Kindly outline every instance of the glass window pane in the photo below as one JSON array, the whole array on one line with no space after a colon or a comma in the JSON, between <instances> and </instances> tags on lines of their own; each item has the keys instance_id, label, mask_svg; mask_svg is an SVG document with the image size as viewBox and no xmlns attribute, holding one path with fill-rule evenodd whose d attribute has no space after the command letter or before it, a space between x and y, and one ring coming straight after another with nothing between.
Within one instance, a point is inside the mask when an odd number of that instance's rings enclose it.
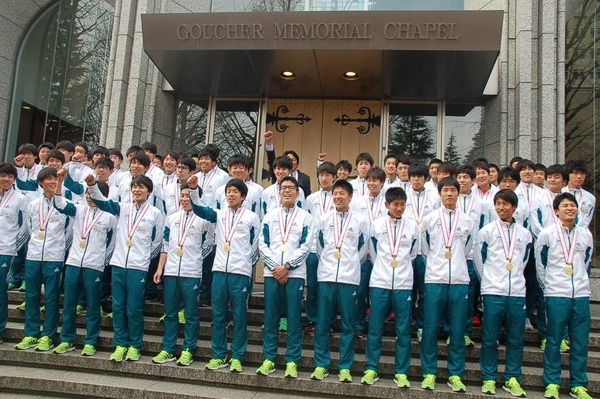
<instances>
[{"instance_id":1,"label":"glass window pane","mask_svg":"<svg viewBox=\"0 0 600 399\"><path fill-rule=\"evenodd\" d=\"M259 101L217 101L216 107L213 142L221 150L219 160L219 166L226 169L229 158L236 154L242 154L248 156L253 160L255 159L255 152L259 111Z\"/></svg>"},{"instance_id":2,"label":"glass window pane","mask_svg":"<svg viewBox=\"0 0 600 399\"><path fill-rule=\"evenodd\" d=\"M437 104L390 104L388 152L399 155L407 155L415 162L428 163L430 159L436 157L437 129Z\"/></svg>"},{"instance_id":3,"label":"glass window pane","mask_svg":"<svg viewBox=\"0 0 600 399\"><path fill-rule=\"evenodd\" d=\"M444 119L445 125L445 133L444 160L452 162L458 165L465 163L469 163L474 159L480 157L484 157L485 153L484 141L485 135L483 120L484 116L484 107L478 106L473 108L464 116L452 116L449 110L453 107L449 105Z\"/></svg>"},{"instance_id":4,"label":"glass window pane","mask_svg":"<svg viewBox=\"0 0 600 399\"><path fill-rule=\"evenodd\" d=\"M206 145L206 139L208 115L208 100L199 101L195 103L181 100L177 103L177 115L176 130L174 135L173 150L181 152L190 155L197 153Z\"/></svg>"}]
</instances>

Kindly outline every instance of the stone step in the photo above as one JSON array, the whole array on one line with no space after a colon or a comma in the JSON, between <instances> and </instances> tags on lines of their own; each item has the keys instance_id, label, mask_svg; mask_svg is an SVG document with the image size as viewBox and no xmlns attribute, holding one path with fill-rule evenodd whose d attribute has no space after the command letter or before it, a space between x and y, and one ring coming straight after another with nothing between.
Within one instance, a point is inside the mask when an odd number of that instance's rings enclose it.
<instances>
[{"instance_id":1,"label":"stone step","mask_svg":"<svg viewBox=\"0 0 600 399\"><path fill-rule=\"evenodd\" d=\"M398 389L390 378L383 378L371 387L358 384L360 377L357 372L354 376L354 383L340 383L334 374L322 381L310 381L310 371L300 370L298 379L286 379L280 370L267 377L256 375L252 367L246 367L242 373L231 374L227 369L215 371L204 370L202 362L196 362L188 367L179 367L174 364L156 365L145 359L137 362L125 362L118 364L108 360L109 353L99 353L91 358L84 358L73 352L61 356L48 353L24 352L8 349L6 345L0 345L0 389L15 389L31 392L51 392L55 394L70 394L79 397L118 398L158 398L167 393L186 398L254 398L259 391L261 399L290 395L296 398L343 397L363 398L367 397L388 398L430 398L449 399L456 396L445 384L445 376L440 376L435 392L421 390L417 378L411 378L412 388ZM467 385L469 398L478 399L489 399L488 395L481 394L479 382ZM540 399L544 396L540 391L529 389L528 398ZM497 397L505 399L511 397L498 386ZM524 372L524 379L539 377L526 368ZM600 382L595 376L591 376L590 388L599 386ZM563 389L566 394L567 375L563 374ZM469 373L477 372L468 365ZM269 395L265 390L277 392Z\"/></svg>"},{"instance_id":2,"label":"stone step","mask_svg":"<svg viewBox=\"0 0 600 399\"><path fill-rule=\"evenodd\" d=\"M77 355L79 351L70 352L68 357L49 353L39 353L32 350L24 351L14 350L11 343L16 342L22 337L22 332L15 330L13 323L9 323L6 333L6 340L4 345L0 345L1 355L0 362L44 362L50 366L54 363L61 364L65 367L74 366L69 362L77 361L77 367L94 368L97 359L108 359L113 349L112 334L102 330L97 346L99 353L94 358L84 358L80 356L75 356L75 361L72 355ZM151 364L151 357L158 353L162 348L162 337L155 335L146 335L141 349L143 356L141 364ZM524 366L523 371L522 385L528 389L543 390L541 376L542 370L540 366ZM245 370L254 370L263 362L262 345L256 344L249 344L244 362ZM481 383L478 359L468 360L464 377L464 381L475 386ZM394 374L394 358L391 354L381 356L379 373L382 377L391 380ZM194 358L203 366L212 356L209 340L200 340ZM309 349L304 349L302 358L298 365L299 369L310 373L314 367L313 351ZM413 357L408 375L411 381L419 381L422 377L419 357ZM361 353L356 353L353 371L353 375L358 378L362 375L366 364L365 355ZM600 392L600 373L591 371L591 367L589 372L590 382L589 389L593 392ZM448 377L445 358L440 357L438 378L444 379ZM285 366L284 349L280 348L276 363L280 371ZM594 353L590 353L589 365L594 364L597 371L600 360L600 356ZM339 354L332 345L332 361L331 370L335 370ZM568 362L568 355L563 355L563 368L566 369ZM77 349L81 350L82 345L80 337L76 342ZM565 370L562 377L567 385L567 373ZM84 331L80 329L77 334L81 337ZM38 355L43 357L35 359ZM69 363L63 364L67 359Z\"/></svg>"}]
</instances>

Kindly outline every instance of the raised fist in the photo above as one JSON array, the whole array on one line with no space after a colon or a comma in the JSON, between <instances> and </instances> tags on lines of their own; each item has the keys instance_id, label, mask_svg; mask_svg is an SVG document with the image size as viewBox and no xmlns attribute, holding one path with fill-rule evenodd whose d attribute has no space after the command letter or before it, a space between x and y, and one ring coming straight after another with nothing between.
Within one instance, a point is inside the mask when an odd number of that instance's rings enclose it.
<instances>
[{"instance_id":1,"label":"raised fist","mask_svg":"<svg viewBox=\"0 0 600 399\"><path fill-rule=\"evenodd\" d=\"M58 170L57 175L59 179L59 180L63 181L66 177L68 173L68 171L64 168L62 168Z\"/></svg>"},{"instance_id":2,"label":"raised fist","mask_svg":"<svg viewBox=\"0 0 600 399\"><path fill-rule=\"evenodd\" d=\"M195 175L193 175L189 177L187 183L190 189L196 189L198 186L198 177Z\"/></svg>"},{"instance_id":3,"label":"raised fist","mask_svg":"<svg viewBox=\"0 0 600 399\"><path fill-rule=\"evenodd\" d=\"M318 154L318 160L323 162L323 160L324 162L327 156L327 153L326 153L323 152Z\"/></svg>"},{"instance_id":4,"label":"raised fist","mask_svg":"<svg viewBox=\"0 0 600 399\"><path fill-rule=\"evenodd\" d=\"M265 143L266 144L268 145L272 143L273 137L273 133L270 131L266 131L264 135Z\"/></svg>"},{"instance_id":5,"label":"raised fist","mask_svg":"<svg viewBox=\"0 0 600 399\"><path fill-rule=\"evenodd\" d=\"M86 182L88 186L93 186L96 182L96 180L93 174L89 174L89 175L85 177L85 182Z\"/></svg>"}]
</instances>

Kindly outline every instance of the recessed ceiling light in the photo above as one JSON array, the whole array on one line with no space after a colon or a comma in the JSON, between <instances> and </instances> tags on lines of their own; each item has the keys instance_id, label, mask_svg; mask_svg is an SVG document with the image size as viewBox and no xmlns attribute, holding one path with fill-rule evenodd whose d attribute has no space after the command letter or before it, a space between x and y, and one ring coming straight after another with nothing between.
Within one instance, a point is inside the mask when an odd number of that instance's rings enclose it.
<instances>
[{"instance_id":1,"label":"recessed ceiling light","mask_svg":"<svg viewBox=\"0 0 600 399\"><path fill-rule=\"evenodd\" d=\"M287 80L291 80L295 79L296 75L291 71L287 70L289 71L282 71L280 75L282 79Z\"/></svg>"},{"instance_id":2,"label":"recessed ceiling light","mask_svg":"<svg viewBox=\"0 0 600 399\"><path fill-rule=\"evenodd\" d=\"M356 72L352 71L348 71L343 74L343 78L347 80L356 80L358 79L358 75Z\"/></svg>"},{"instance_id":3,"label":"recessed ceiling light","mask_svg":"<svg viewBox=\"0 0 600 399\"><path fill-rule=\"evenodd\" d=\"M23 105L22 108L22 109L27 110L31 110L31 106L27 105Z\"/></svg>"}]
</instances>

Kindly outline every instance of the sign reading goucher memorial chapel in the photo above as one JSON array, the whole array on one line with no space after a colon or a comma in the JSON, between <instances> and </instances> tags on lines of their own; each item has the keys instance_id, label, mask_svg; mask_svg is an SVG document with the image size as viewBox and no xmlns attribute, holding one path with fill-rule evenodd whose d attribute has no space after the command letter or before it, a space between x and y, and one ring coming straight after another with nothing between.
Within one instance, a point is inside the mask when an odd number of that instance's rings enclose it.
<instances>
[{"instance_id":1,"label":"sign reading goucher memorial chapel","mask_svg":"<svg viewBox=\"0 0 600 399\"><path fill-rule=\"evenodd\" d=\"M205 50L228 49L383 49L456 50L460 49L483 50L498 48L500 38L495 33L502 25L502 13L495 11L458 12L448 11L429 12L368 11L364 12L269 12L178 14L151 14L142 16L145 45L147 51L162 49L180 50L191 49Z\"/></svg>"}]
</instances>

